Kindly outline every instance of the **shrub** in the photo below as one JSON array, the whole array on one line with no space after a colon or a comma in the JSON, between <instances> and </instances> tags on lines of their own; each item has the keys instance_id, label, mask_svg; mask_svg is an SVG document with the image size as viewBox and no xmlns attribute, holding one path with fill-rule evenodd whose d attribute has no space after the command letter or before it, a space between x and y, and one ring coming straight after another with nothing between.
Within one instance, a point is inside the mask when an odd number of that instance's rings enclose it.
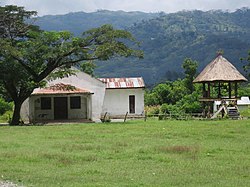
<instances>
[{"instance_id":1,"label":"shrub","mask_svg":"<svg viewBox=\"0 0 250 187\"><path fill-rule=\"evenodd\" d=\"M7 111L2 115L0 117L0 121L5 122L9 122L11 119L11 117L13 113L13 111Z\"/></svg>"},{"instance_id":2,"label":"shrub","mask_svg":"<svg viewBox=\"0 0 250 187\"><path fill-rule=\"evenodd\" d=\"M156 115L160 113L160 106L158 105L156 106L147 106L145 107L145 111L147 114L148 115Z\"/></svg>"},{"instance_id":3,"label":"shrub","mask_svg":"<svg viewBox=\"0 0 250 187\"><path fill-rule=\"evenodd\" d=\"M6 112L8 111L12 111L13 107L13 103L9 103L4 100L4 99L0 97L0 115L2 115Z\"/></svg>"},{"instance_id":4,"label":"shrub","mask_svg":"<svg viewBox=\"0 0 250 187\"><path fill-rule=\"evenodd\" d=\"M166 103L162 105L160 109L160 113L163 114L176 114L182 112L180 108L178 106L170 104L166 104Z\"/></svg>"}]
</instances>

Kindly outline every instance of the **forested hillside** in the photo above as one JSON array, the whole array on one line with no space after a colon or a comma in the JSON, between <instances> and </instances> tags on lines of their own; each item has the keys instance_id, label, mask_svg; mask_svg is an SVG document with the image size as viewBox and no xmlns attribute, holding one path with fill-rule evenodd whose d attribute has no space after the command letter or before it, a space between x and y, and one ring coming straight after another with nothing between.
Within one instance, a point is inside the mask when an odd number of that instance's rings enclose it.
<instances>
[{"instance_id":1,"label":"forested hillside","mask_svg":"<svg viewBox=\"0 0 250 187\"><path fill-rule=\"evenodd\" d=\"M76 13L60 16L46 16L39 19L37 23L44 29L52 30L65 29L78 34L80 30L86 30L92 27L99 26L99 24L112 23L115 27L128 29L141 43L141 47L144 51L144 59L140 60L136 59L113 59L112 61L99 63L95 74L100 77L143 76L147 85L150 85L167 80L173 80L181 76L182 72L181 64L186 57L191 58L199 62L199 70L212 60L216 56L216 52L221 48L224 52L224 56L242 71L243 62L242 64L239 58L247 56L247 52L250 48L250 9L244 8L232 13L220 11L210 11L206 12L198 11L184 11L176 13L168 14L161 13L156 15L156 14L137 13L137 19L129 17L129 13L120 12L126 19L121 19L121 17L116 15L118 12L102 11L94 13L83 13ZM102 13L103 19L98 19L95 14L99 14ZM113 18L111 19L104 19L104 13ZM66 17L71 17L76 14L78 18L70 19ZM83 20L87 21L90 24L83 24Z\"/></svg>"},{"instance_id":2,"label":"forested hillside","mask_svg":"<svg viewBox=\"0 0 250 187\"><path fill-rule=\"evenodd\" d=\"M71 13L64 15L52 15L54 16L49 15L38 18L35 23L45 30L54 30L58 31L63 30L68 30L72 32L77 35L80 35L84 31L94 28L98 27L104 24L112 24L116 28L121 29L125 29L133 25L133 23L140 22L140 21L150 19L158 16L158 13L154 13L134 12L114 11L102 10L98 10L100 11L89 13L81 12Z\"/></svg>"}]
</instances>

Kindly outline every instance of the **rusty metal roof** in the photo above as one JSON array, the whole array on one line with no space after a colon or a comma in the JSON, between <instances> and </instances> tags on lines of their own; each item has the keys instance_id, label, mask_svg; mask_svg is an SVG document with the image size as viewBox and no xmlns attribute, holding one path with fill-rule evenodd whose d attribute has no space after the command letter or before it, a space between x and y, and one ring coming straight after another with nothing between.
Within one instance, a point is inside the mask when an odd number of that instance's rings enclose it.
<instances>
[{"instance_id":1,"label":"rusty metal roof","mask_svg":"<svg viewBox=\"0 0 250 187\"><path fill-rule=\"evenodd\" d=\"M59 84L52 85L48 87L35 89L32 94L33 95L42 95L59 94L77 94L88 93L92 93L89 90L83 89L78 88L69 84L57 83Z\"/></svg>"},{"instance_id":2,"label":"rusty metal roof","mask_svg":"<svg viewBox=\"0 0 250 187\"><path fill-rule=\"evenodd\" d=\"M145 88L145 86L144 81L142 77L136 77L134 78L99 78L99 80L100 80L106 84L106 88L109 89L118 89L135 88Z\"/></svg>"}]
</instances>

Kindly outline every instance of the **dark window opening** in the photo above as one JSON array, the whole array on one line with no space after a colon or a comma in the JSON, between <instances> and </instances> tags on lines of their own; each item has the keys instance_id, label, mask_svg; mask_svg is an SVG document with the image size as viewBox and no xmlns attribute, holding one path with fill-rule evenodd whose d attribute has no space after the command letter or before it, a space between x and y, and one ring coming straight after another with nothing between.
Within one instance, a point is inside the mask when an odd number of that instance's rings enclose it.
<instances>
[{"instance_id":1,"label":"dark window opening","mask_svg":"<svg viewBox=\"0 0 250 187\"><path fill-rule=\"evenodd\" d=\"M51 98L49 97L41 97L41 108L42 110L46 110L51 109Z\"/></svg>"},{"instance_id":2,"label":"dark window opening","mask_svg":"<svg viewBox=\"0 0 250 187\"><path fill-rule=\"evenodd\" d=\"M80 109L81 107L81 97L79 96L73 96L75 97L70 97L70 108L73 109Z\"/></svg>"},{"instance_id":3,"label":"dark window opening","mask_svg":"<svg viewBox=\"0 0 250 187\"><path fill-rule=\"evenodd\" d=\"M129 113L133 114L134 112L135 114L135 95L130 95L129 98Z\"/></svg>"}]
</instances>

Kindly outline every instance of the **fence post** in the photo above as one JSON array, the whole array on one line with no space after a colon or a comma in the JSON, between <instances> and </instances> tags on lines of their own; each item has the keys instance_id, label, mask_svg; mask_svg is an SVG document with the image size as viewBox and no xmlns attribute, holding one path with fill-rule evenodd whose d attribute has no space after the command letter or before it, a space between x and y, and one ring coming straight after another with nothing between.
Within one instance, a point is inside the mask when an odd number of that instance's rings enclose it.
<instances>
[{"instance_id":1,"label":"fence post","mask_svg":"<svg viewBox=\"0 0 250 187\"><path fill-rule=\"evenodd\" d=\"M127 117L128 113L129 112L127 112L124 118L124 122L126 122Z\"/></svg>"},{"instance_id":2,"label":"fence post","mask_svg":"<svg viewBox=\"0 0 250 187\"><path fill-rule=\"evenodd\" d=\"M145 111L145 115L144 119L145 123L147 119L147 111Z\"/></svg>"},{"instance_id":3,"label":"fence post","mask_svg":"<svg viewBox=\"0 0 250 187\"><path fill-rule=\"evenodd\" d=\"M103 119L105 123L106 119L107 111L104 116L104 119Z\"/></svg>"}]
</instances>

